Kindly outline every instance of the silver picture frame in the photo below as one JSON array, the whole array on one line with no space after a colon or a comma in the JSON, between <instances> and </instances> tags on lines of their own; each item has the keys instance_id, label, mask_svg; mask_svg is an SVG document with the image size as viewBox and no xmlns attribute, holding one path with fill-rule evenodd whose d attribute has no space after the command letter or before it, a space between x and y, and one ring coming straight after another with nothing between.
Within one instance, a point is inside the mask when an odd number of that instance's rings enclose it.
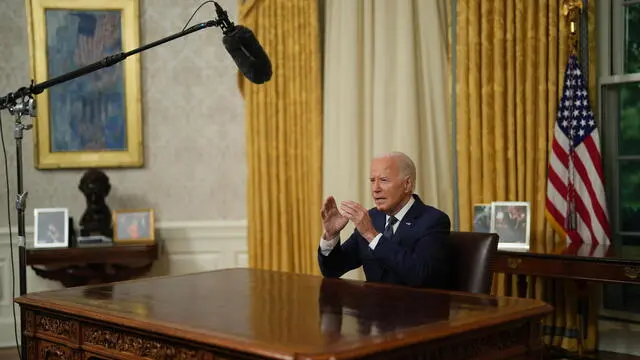
<instances>
[{"instance_id":1,"label":"silver picture frame","mask_svg":"<svg viewBox=\"0 0 640 360\"><path fill-rule=\"evenodd\" d=\"M34 211L34 239L33 244L34 248L64 248L69 247L69 217L67 208L36 208Z\"/></svg>"},{"instance_id":2,"label":"silver picture frame","mask_svg":"<svg viewBox=\"0 0 640 360\"><path fill-rule=\"evenodd\" d=\"M474 204L473 210L473 231L483 233L491 233L491 203L480 203L478 204Z\"/></svg>"},{"instance_id":3,"label":"silver picture frame","mask_svg":"<svg viewBox=\"0 0 640 360\"><path fill-rule=\"evenodd\" d=\"M530 250L531 207L529 202L507 201L491 202L491 227L490 232L499 234L499 240L498 249L513 249Z\"/></svg>"}]
</instances>

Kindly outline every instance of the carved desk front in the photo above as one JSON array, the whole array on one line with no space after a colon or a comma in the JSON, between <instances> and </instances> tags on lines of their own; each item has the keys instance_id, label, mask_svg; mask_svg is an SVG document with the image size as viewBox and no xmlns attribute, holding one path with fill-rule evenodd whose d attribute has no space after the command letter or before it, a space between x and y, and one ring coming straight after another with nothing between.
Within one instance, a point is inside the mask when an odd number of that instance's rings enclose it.
<instances>
[{"instance_id":1,"label":"carved desk front","mask_svg":"<svg viewBox=\"0 0 640 360\"><path fill-rule=\"evenodd\" d=\"M476 358L507 359L541 359L543 354L539 320L551 311L551 307L537 300L482 296L381 285L298 274L248 269L230 269L173 277L158 277L105 285L82 287L24 295L16 300L25 313L28 359L273 359L472 359Z\"/></svg>"}]
</instances>

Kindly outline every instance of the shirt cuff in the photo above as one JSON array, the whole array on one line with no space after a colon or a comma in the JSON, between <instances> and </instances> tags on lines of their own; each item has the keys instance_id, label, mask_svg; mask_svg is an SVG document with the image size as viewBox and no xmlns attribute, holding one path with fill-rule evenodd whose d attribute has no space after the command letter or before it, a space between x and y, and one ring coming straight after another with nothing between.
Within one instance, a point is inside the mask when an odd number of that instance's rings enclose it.
<instances>
[{"instance_id":1,"label":"shirt cuff","mask_svg":"<svg viewBox=\"0 0 640 360\"><path fill-rule=\"evenodd\" d=\"M379 232L375 238L369 243L369 248L370 246L371 250L375 250L375 248L377 245L379 241L382 236L381 232L380 234Z\"/></svg>"},{"instance_id":2,"label":"shirt cuff","mask_svg":"<svg viewBox=\"0 0 640 360\"><path fill-rule=\"evenodd\" d=\"M339 235L331 239L327 240L321 237L320 242L320 250L322 255L327 256L328 256L335 246L336 246L340 239Z\"/></svg>"}]
</instances>

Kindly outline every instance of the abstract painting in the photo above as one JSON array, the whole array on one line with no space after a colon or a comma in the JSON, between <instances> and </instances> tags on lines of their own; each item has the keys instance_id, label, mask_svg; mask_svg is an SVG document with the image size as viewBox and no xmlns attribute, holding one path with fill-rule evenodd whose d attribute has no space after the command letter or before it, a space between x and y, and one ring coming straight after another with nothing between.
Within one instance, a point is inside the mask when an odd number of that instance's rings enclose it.
<instances>
[{"instance_id":1,"label":"abstract painting","mask_svg":"<svg viewBox=\"0 0 640 360\"><path fill-rule=\"evenodd\" d=\"M111 66L101 68L71 80L55 85L36 97L38 112L35 126L36 166L40 168L136 167L143 165L142 127L140 96L139 55L134 55ZM139 46L138 0L88 0L84 1L27 0L29 23L31 61L34 80L37 84L99 62L109 56L132 50Z\"/></svg>"},{"instance_id":2,"label":"abstract painting","mask_svg":"<svg viewBox=\"0 0 640 360\"><path fill-rule=\"evenodd\" d=\"M126 150L126 145L124 75L121 62L113 66L104 68L49 89L50 122L52 130L50 136L53 152L96 150ZM120 12L116 11L92 11L46 10L48 71L50 77L57 77L78 68L86 66L110 55L122 52Z\"/></svg>"}]
</instances>

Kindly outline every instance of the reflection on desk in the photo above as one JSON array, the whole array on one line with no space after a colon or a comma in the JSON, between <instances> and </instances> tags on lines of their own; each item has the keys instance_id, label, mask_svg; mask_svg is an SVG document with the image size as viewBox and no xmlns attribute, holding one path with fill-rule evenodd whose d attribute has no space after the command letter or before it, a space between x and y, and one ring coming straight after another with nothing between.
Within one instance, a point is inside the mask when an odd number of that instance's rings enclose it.
<instances>
[{"instance_id":1,"label":"reflection on desk","mask_svg":"<svg viewBox=\"0 0 640 360\"><path fill-rule=\"evenodd\" d=\"M363 283L345 280L323 279L320 291L319 305L321 315L322 333L336 339L352 335L359 337L370 335L383 335L418 327L423 331L427 327L436 328L445 323L449 324L458 323L462 320L473 321L473 317L488 311L498 312L500 308L508 305L501 302L510 300L485 297L462 298L446 292L436 293L421 291L405 291L401 288L388 292L387 287L371 287Z\"/></svg>"},{"instance_id":2,"label":"reflection on desk","mask_svg":"<svg viewBox=\"0 0 640 360\"><path fill-rule=\"evenodd\" d=\"M174 355L167 357L208 358L220 356L226 359L250 356L261 358L363 358L383 352L385 360L412 354L423 356L439 354L440 358L467 358L481 353L502 352L506 349L516 354L537 356L543 350L539 333L540 319L551 311L551 307L539 301L513 298L498 298L366 283L271 271L244 269L230 269L175 277L162 277L104 285L28 294L16 300L26 310L27 332L34 350L52 344L77 356L90 354L115 357L125 356L158 358L170 353ZM152 344L155 350L154 356L148 356Z\"/></svg>"}]
</instances>

